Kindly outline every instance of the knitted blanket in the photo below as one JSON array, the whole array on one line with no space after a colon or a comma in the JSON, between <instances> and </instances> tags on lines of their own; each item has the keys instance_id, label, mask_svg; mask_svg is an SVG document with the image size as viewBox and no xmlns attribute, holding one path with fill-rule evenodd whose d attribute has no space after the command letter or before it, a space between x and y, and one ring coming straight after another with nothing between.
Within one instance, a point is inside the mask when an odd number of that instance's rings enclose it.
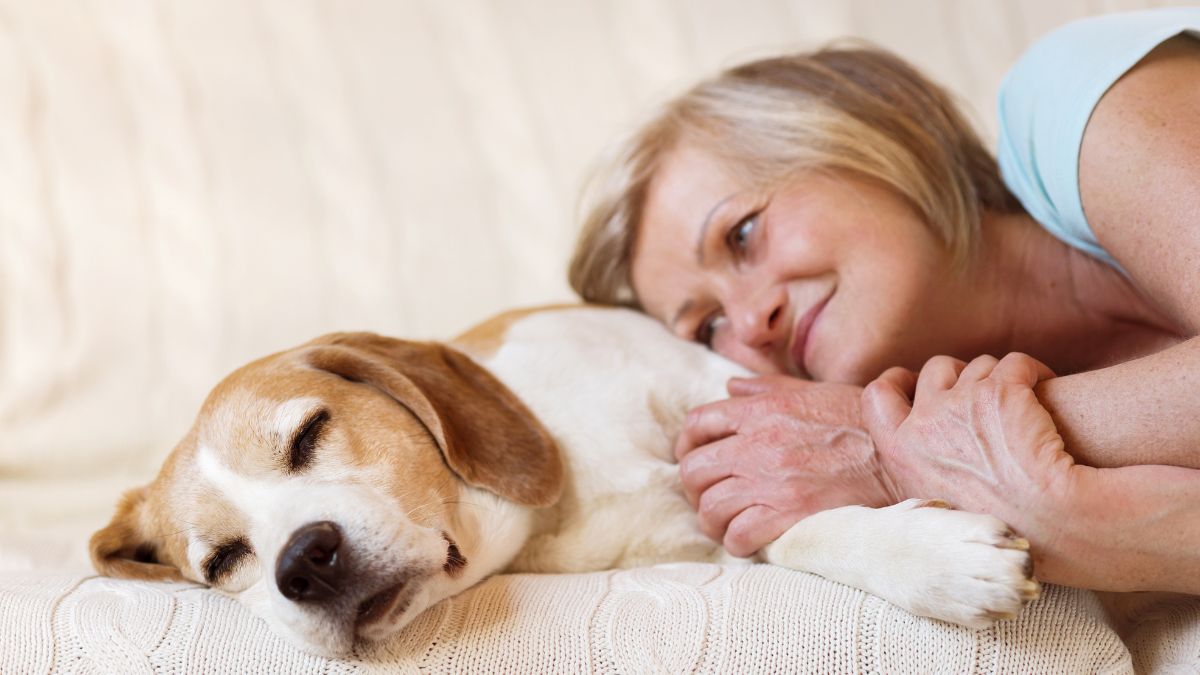
<instances>
[{"instance_id":1,"label":"knitted blanket","mask_svg":"<svg viewBox=\"0 0 1200 675\"><path fill-rule=\"evenodd\" d=\"M286 673L452 672L731 673L767 672L874 673L935 672L962 673L1133 673L1132 655L1106 621L1100 604L1092 593L1052 586L1016 620L1005 621L980 632L912 616L870 595L813 576L764 565L740 566L680 564L578 575L509 575L497 577L428 611L391 642L361 649L354 660L330 660L308 655L283 640L233 600L195 585L138 583L94 577L7 572L0 576L0 672L77 672L116 673L193 672Z\"/></svg>"}]
</instances>

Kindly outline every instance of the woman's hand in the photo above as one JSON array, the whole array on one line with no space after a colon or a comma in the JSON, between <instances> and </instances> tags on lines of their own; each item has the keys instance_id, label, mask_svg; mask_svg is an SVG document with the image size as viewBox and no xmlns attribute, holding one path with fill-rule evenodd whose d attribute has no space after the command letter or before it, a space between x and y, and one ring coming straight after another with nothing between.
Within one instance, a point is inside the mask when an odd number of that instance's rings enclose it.
<instances>
[{"instance_id":1,"label":"woman's hand","mask_svg":"<svg viewBox=\"0 0 1200 675\"><path fill-rule=\"evenodd\" d=\"M945 356L929 360L919 375L897 367L886 372L863 391L863 415L885 469L906 495L946 499L955 507L996 516L1031 542L1036 576L1042 581L1110 591L1165 590L1200 594L1200 470L1161 465L1098 469L1074 463L1051 417L1032 391L1038 382L1054 377L1047 367L1028 356L1013 353L999 360L984 355L967 364Z\"/></svg>"},{"instance_id":2,"label":"woman's hand","mask_svg":"<svg viewBox=\"0 0 1200 675\"><path fill-rule=\"evenodd\" d=\"M862 389L852 385L813 383L781 375L729 380L728 388L731 398L695 408L690 414L674 449L688 501L698 510L702 530L736 556L748 556L776 538L802 518L820 510L854 504L878 507L896 503L901 499L881 470L870 436L863 425L860 404Z\"/></svg>"},{"instance_id":3,"label":"woman's hand","mask_svg":"<svg viewBox=\"0 0 1200 675\"><path fill-rule=\"evenodd\" d=\"M1039 382L1055 376L1044 364L1024 354L1012 353L999 360L987 355L976 358L969 365L951 357L937 356L925 364L919 376L900 367L888 370L863 391L864 418L886 471L899 484L903 495L945 499L957 508L995 515L1031 539L1046 533L1036 524L1040 517L1060 511L1062 497L1071 493L1074 464L1051 417L1038 400L1032 388Z\"/></svg>"}]
</instances>

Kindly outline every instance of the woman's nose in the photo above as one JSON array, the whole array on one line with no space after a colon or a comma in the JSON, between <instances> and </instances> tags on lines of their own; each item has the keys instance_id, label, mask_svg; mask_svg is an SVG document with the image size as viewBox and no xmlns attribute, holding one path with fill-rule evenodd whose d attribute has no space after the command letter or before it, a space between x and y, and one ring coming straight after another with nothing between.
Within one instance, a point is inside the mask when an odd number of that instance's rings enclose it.
<instances>
[{"instance_id":1,"label":"woman's nose","mask_svg":"<svg viewBox=\"0 0 1200 675\"><path fill-rule=\"evenodd\" d=\"M782 288L778 288L743 297L741 301L733 303L734 307L727 311L736 337L739 341L748 346L759 350L776 345L782 340L786 340L785 311L787 300L786 292Z\"/></svg>"}]
</instances>

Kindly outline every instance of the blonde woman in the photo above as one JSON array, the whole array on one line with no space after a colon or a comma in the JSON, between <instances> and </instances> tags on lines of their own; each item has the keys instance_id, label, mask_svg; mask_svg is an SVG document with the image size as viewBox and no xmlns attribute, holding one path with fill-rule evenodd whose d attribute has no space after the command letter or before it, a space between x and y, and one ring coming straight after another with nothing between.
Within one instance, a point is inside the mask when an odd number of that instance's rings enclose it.
<instances>
[{"instance_id":1,"label":"blonde woman","mask_svg":"<svg viewBox=\"0 0 1200 675\"><path fill-rule=\"evenodd\" d=\"M680 337L701 342L764 376L729 383L731 399L694 410L676 447L682 479L706 531L736 554L749 555L810 512L846 504L886 505L908 497L939 497L960 508L995 514L1032 542L1040 580L1106 590L1169 590L1200 593L1200 271L1200 9L1176 9L1099 17L1069 25L1044 38L1013 68L1000 93L999 167L944 92L897 58L876 50L836 49L760 61L733 68L672 101L628 141L589 197L585 226L570 269L571 285L588 301L636 306L661 320Z\"/></svg>"}]
</instances>

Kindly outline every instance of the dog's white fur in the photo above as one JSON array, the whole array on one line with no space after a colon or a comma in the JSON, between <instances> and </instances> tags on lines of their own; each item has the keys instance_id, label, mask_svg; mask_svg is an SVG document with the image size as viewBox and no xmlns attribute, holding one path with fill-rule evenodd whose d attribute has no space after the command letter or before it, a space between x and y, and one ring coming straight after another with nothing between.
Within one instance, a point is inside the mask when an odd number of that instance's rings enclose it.
<instances>
[{"instance_id":1,"label":"dog's white fur","mask_svg":"<svg viewBox=\"0 0 1200 675\"><path fill-rule=\"evenodd\" d=\"M502 348L481 363L522 398L538 415L568 454L576 493L564 495L563 506L574 513L570 521L531 541L513 564L516 570L574 571L643 565L672 560L735 560L699 532L694 514L681 493L671 449L688 409L724 397L727 379L748 372L696 345L680 345L656 323L638 315L591 309L535 314L510 327ZM1027 553L1002 522L989 516L949 510L936 502L912 500L889 508L846 507L818 513L797 524L760 554L764 561L817 574L874 593L914 613L975 627L988 626L996 617L1013 615L1035 590L1026 575ZM570 350L546 349L561 340Z\"/></svg>"},{"instance_id":2,"label":"dog's white fur","mask_svg":"<svg viewBox=\"0 0 1200 675\"><path fill-rule=\"evenodd\" d=\"M171 560L170 542L152 543L161 560L187 578L203 581L204 562L223 538L242 537L255 551L218 585L303 647L325 654L345 654L356 639L379 640L399 630L429 606L501 571L578 572L678 561L736 561L699 531L695 515L681 493L671 449L689 408L724 397L728 377L746 374L741 368L696 345L681 343L648 317L624 310L573 308L530 313L511 319L490 339L465 338L454 344L510 389L532 411L562 451L567 473L559 500L545 509L522 504L456 479L450 489L433 478L397 480L392 469L345 458L363 455L354 427L338 426L322 437L315 468L300 476L285 475L242 460L262 447L275 447L324 403L319 389L281 400L267 400L245 386L214 394L193 431L194 451L165 468L154 499L142 508L125 508L93 544L97 565L109 573L138 577L137 565L110 565L147 541L154 528L182 523L186 560ZM818 513L798 523L760 553L762 561L812 573L874 593L916 614L978 628L1014 614L1039 591L1030 575L1027 547L994 517L951 510L936 502L911 500L882 510L851 506ZM353 606L328 611L288 601L274 585L277 559L293 530L318 520L338 523L360 569L364 591L354 596L352 604L399 576L407 581L395 614L361 627L353 623ZM393 433L436 454L435 444L412 440L423 428L407 419L395 421ZM469 562L457 574L446 573L447 541L454 541ZM220 515L207 525L198 516L215 512ZM378 402L379 415L397 415ZM411 475L436 476L428 467Z\"/></svg>"}]
</instances>

